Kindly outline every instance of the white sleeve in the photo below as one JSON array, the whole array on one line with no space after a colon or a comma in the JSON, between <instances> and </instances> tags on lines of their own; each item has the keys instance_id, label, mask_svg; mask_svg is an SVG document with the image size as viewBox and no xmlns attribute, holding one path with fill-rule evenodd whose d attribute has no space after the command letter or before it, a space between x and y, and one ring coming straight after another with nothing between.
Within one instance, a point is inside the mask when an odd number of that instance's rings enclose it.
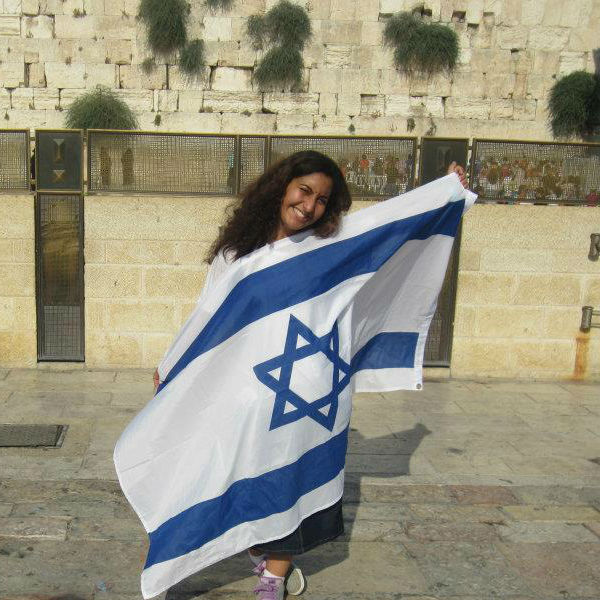
<instances>
[{"instance_id":1,"label":"white sleeve","mask_svg":"<svg viewBox=\"0 0 600 600\"><path fill-rule=\"evenodd\" d=\"M208 270L204 285L204 286L198 299L199 302L206 294L224 274L228 269L233 261L229 258L226 258L223 252L219 252L210 264Z\"/></svg>"}]
</instances>

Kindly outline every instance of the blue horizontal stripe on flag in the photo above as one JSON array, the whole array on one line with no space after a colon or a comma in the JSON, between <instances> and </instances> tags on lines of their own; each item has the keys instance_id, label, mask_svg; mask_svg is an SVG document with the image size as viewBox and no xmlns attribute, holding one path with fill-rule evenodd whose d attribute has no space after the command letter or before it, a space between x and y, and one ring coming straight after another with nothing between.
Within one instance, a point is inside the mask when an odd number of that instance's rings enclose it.
<instances>
[{"instance_id":1,"label":"blue horizontal stripe on flag","mask_svg":"<svg viewBox=\"0 0 600 600\"><path fill-rule=\"evenodd\" d=\"M419 335L417 332L383 332L372 337L354 356L351 361L351 372L355 374L359 370L393 368L410 368L414 367L416 347Z\"/></svg>"},{"instance_id":2,"label":"blue horizontal stripe on flag","mask_svg":"<svg viewBox=\"0 0 600 600\"><path fill-rule=\"evenodd\" d=\"M159 391L177 376L192 360L221 343L251 323L270 314L322 294L349 278L376 271L408 240L423 240L437 234L454 237L464 209L464 201L456 201L434 210L386 224L356 236L302 254L248 275L235 286L203 329L167 375L157 391Z\"/></svg>"},{"instance_id":3,"label":"blue horizontal stripe on flag","mask_svg":"<svg viewBox=\"0 0 600 600\"><path fill-rule=\"evenodd\" d=\"M220 496L194 505L165 522L149 534L150 546L145 569L155 564L181 556L201 547L208 542L220 536L230 529L244 522L258 520L290 509L300 497L332 480L344 468L348 430L347 428L324 443L308 451L293 463L253 478L248 478L236 481Z\"/></svg>"}]
</instances>

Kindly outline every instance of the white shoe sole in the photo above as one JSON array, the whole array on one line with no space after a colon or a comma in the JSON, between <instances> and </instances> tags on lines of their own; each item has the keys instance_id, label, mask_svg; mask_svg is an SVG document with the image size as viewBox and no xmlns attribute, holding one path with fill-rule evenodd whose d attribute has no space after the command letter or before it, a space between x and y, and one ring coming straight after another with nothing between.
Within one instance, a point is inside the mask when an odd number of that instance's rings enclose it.
<instances>
[{"instance_id":1,"label":"white shoe sole","mask_svg":"<svg viewBox=\"0 0 600 600\"><path fill-rule=\"evenodd\" d=\"M306 580L300 568L292 564L292 569L287 577L285 582L287 594L294 596L298 596L302 594L305 590L307 585Z\"/></svg>"}]
</instances>

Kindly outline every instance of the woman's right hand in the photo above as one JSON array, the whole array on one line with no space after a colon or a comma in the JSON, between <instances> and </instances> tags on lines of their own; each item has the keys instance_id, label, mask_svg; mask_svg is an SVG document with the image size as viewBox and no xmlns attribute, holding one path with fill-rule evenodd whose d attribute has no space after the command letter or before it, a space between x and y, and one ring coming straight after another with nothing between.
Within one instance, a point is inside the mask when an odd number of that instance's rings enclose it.
<instances>
[{"instance_id":1,"label":"woman's right hand","mask_svg":"<svg viewBox=\"0 0 600 600\"><path fill-rule=\"evenodd\" d=\"M157 368L154 372L153 377L154 391L156 392L160 382L160 379L159 374Z\"/></svg>"}]
</instances>

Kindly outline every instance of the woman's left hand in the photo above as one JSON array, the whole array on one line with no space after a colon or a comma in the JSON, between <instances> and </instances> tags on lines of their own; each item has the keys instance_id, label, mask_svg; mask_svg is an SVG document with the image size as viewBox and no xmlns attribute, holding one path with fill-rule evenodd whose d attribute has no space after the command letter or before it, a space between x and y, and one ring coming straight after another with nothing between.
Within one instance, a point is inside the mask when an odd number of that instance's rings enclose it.
<instances>
[{"instance_id":1,"label":"woman's left hand","mask_svg":"<svg viewBox=\"0 0 600 600\"><path fill-rule=\"evenodd\" d=\"M452 161L448 167L447 174L456 173L459 177L460 181L464 188L467 188L468 186L465 169L461 166L456 163L456 161Z\"/></svg>"}]
</instances>

